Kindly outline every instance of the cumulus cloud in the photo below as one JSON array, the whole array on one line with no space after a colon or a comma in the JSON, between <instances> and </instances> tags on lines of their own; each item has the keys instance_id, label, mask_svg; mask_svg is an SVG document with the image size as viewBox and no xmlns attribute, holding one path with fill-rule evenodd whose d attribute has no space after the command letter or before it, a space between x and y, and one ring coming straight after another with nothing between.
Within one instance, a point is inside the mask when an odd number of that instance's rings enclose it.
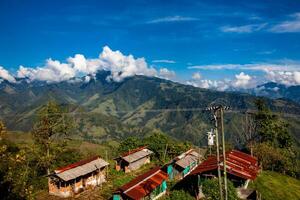
<instances>
[{"instance_id":1,"label":"cumulus cloud","mask_svg":"<svg viewBox=\"0 0 300 200\"><path fill-rule=\"evenodd\" d=\"M10 82L16 82L15 78L5 69L1 66L0 67L0 79L6 80Z\"/></svg>"},{"instance_id":2,"label":"cumulus cloud","mask_svg":"<svg viewBox=\"0 0 300 200\"><path fill-rule=\"evenodd\" d=\"M299 85L300 83L300 71L266 71L266 79L270 81L280 83L286 85Z\"/></svg>"},{"instance_id":3,"label":"cumulus cloud","mask_svg":"<svg viewBox=\"0 0 300 200\"><path fill-rule=\"evenodd\" d=\"M159 76L169 80L175 78L176 74L174 71L170 70L169 70L166 68L161 68L159 72Z\"/></svg>"},{"instance_id":4,"label":"cumulus cloud","mask_svg":"<svg viewBox=\"0 0 300 200\"><path fill-rule=\"evenodd\" d=\"M136 75L155 76L157 75L157 70L147 64L144 58L136 58L132 55L124 55L119 51L115 51L111 50L108 46L105 46L100 54L98 58L90 59L85 58L84 55L78 54L77 53L74 57L70 57L67 59L67 63L62 63L56 60L48 59L44 66L34 68L21 66L20 67L17 73L17 77L26 77L32 80L40 80L50 82L58 82L62 81L67 80L76 76L76 75L93 74L100 70L104 70L111 71L111 76L108 77L107 80L117 81L122 81L124 78Z\"/></svg>"},{"instance_id":5,"label":"cumulus cloud","mask_svg":"<svg viewBox=\"0 0 300 200\"><path fill-rule=\"evenodd\" d=\"M22 78L26 77L30 79L31 80L38 80L52 82L58 82L70 79L71 78L75 77L76 73L75 69L68 63L61 63L56 60L52 60L51 58L46 60L46 62L45 66L41 67L33 68L27 68L21 65L17 73L17 76Z\"/></svg>"},{"instance_id":6,"label":"cumulus cloud","mask_svg":"<svg viewBox=\"0 0 300 200\"><path fill-rule=\"evenodd\" d=\"M284 21L279 23L275 25L269 29L271 32L278 33L285 33L300 32L300 13L295 13L290 16L291 18L290 20Z\"/></svg>"},{"instance_id":7,"label":"cumulus cloud","mask_svg":"<svg viewBox=\"0 0 300 200\"><path fill-rule=\"evenodd\" d=\"M255 81L252 81L252 77L248 75L243 72L239 73L241 74L236 74L234 80L227 79L221 80L195 79L193 73L192 80L185 82L189 85L193 85L194 87L198 87L208 89L212 89L220 91L223 91L231 89L231 90L236 89L243 89L247 88L252 87L255 85Z\"/></svg>"},{"instance_id":8,"label":"cumulus cloud","mask_svg":"<svg viewBox=\"0 0 300 200\"><path fill-rule=\"evenodd\" d=\"M193 72L192 79L197 80L201 79L201 74L198 72L194 73Z\"/></svg>"},{"instance_id":9,"label":"cumulus cloud","mask_svg":"<svg viewBox=\"0 0 300 200\"><path fill-rule=\"evenodd\" d=\"M250 81L252 79L251 76L248 75L243 72L242 72L239 74L235 75L236 80L233 83L234 86L238 88L245 88L249 87Z\"/></svg>"}]
</instances>

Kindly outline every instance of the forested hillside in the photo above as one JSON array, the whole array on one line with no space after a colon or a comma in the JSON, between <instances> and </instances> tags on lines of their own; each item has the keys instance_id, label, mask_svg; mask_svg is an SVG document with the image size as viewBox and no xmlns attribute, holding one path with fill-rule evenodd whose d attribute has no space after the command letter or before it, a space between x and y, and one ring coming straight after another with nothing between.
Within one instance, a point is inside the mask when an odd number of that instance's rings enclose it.
<instances>
[{"instance_id":1,"label":"forested hillside","mask_svg":"<svg viewBox=\"0 0 300 200\"><path fill-rule=\"evenodd\" d=\"M219 92L185 85L162 79L142 76L135 76L120 82L107 81L108 71L101 71L87 83L84 78L57 83L35 82L29 82L25 79L19 79L17 83L11 83L4 81L0 84L0 116L6 124L9 130L30 131L34 121L38 117L37 113L41 106L49 101L54 100L65 107L67 113L78 127L74 130L73 137L77 137L91 139L102 140L117 139L132 136L142 137L150 130L159 129L175 138L188 140L198 144L205 144L206 133L211 127L211 118L210 113L202 110L210 105L219 104L230 106L230 110L225 116L226 137L232 144L239 144L243 139L241 132L241 123L244 119L243 111L254 109L255 96L239 93ZM264 99L269 107L278 114L287 117L290 123L290 128L296 141L300 138L296 133L300 128L297 116L300 112L300 106L292 101Z\"/></svg>"}]
</instances>

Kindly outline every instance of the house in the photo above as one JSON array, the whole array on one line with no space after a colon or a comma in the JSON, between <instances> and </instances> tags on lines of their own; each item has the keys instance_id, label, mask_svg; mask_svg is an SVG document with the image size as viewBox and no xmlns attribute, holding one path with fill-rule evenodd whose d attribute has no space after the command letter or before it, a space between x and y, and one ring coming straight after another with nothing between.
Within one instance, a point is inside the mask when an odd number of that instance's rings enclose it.
<instances>
[{"instance_id":1,"label":"house","mask_svg":"<svg viewBox=\"0 0 300 200\"><path fill-rule=\"evenodd\" d=\"M162 196L166 193L168 175L158 167L156 167L137 177L128 183L119 188L113 195L113 200L153 200L158 198Z\"/></svg>"},{"instance_id":2,"label":"house","mask_svg":"<svg viewBox=\"0 0 300 200\"><path fill-rule=\"evenodd\" d=\"M237 193L241 199L254 199L249 197L252 196L255 191L251 191L247 188L250 180L255 180L259 172L259 168L257 158L245 153L235 150L231 150L233 151L226 152L226 165L227 177L234 185L237 189ZM214 178L218 177L217 173L218 167L217 156L212 156L208 158L198 166L190 173L190 177L194 178L194 183L197 183L201 185L201 180L208 178ZM222 171L224 170L223 163L224 158L221 155L220 160L220 168Z\"/></svg>"},{"instance_id":3,"label":"house","mask_svg":"<svg viewBox=\"0 0 300 200\"><path fill-rule=\"evenodd\" d=\"M48 175L49 180L48 183L49 190L49 194L58 196L63 197L71 197L80 192L84 190L89 188L93 188L98 185L100 185L106 181L105 169L109 164L98 156L92 158L80 161L60 168L55 170L52 174Z\"/></svg>"},{"instance_id":4,"label":"house","mask_svg":"<svg viewBox=\"0 0 300 200\"><path fill-rule=\"evenodd\" d=\"M188 175L198 164L202 159L203 158L196 150L192 149L189 150L185 152L173 159L173 160L163 167L164 171L166 171L170 179L181 179Z\"/></svg>"},{"instance_id":5,"label":"house","mask_svg":"<svg viewBox=\"0 0 300 200\"><path fill-rule=\"evenodd\" d=\"M139 168L143 165L149 163L150 163L150 155L154 153L145 147L141 147L136 149L135 149L128 152L119 157L114 159L116 162L116 170L118 171L123 170L125 173L133 171Z\"/></svg>"}]
</instances>

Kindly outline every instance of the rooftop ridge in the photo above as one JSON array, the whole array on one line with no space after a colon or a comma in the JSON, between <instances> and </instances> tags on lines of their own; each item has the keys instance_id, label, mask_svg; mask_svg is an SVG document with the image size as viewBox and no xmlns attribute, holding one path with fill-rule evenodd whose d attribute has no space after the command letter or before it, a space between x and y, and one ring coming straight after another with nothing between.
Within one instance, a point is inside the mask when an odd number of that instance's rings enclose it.
<instances>
[{"instance_id":1,"label":"rooftop ridge","mask_svg":"<svg viewBox=\"0 0 300 200\"><path fill-rule=\"evenodd\" d=\"M95 160L100 158L100 156L94 156L92 157L87 159L81 160L77 162L61 167L53 171L55 171L55 173L61 173L70 169L72 169L83 165Z\"/></svg>"},{"instance_id":2,"label":"rooftop ridge","mask_svg":"<svg viewBox=\"0 0 300 200\"><path fill-rule=\"evenodd\" d=\"M132 154L142 150L148 147L146 146L141 146L143 147L139 147L135 149L131 150L129 150L129 151L122 154L121 153L121 157L124 157Z\"/></svg>"}]
</instances>

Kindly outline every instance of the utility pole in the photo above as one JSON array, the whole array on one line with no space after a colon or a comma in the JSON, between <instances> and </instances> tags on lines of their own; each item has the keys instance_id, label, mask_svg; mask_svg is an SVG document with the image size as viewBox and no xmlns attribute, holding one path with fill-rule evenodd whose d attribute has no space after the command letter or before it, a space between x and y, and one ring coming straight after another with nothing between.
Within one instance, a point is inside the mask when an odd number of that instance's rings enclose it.
<instances>
[{"instance_id":1,"label":"utility pole","mask_svg":"<svg viewBox=\"0 0 300 200\"><path fill-rule=\"evenodd\" d=\"M217 128L218 126L216 112L214 112L215 124L215 130L214 128L216 137L217 157L217 168L218 174L219 188L220 196L221 198L219 199L223 200L224 199L223 196L222 183L221 179L220 162L220 158L219 145L219 141L218 128Z\"/></svg>"},{"instance_id":2,"label":"utility pole","mask_svg":"<svg viewBox=\"0 0 300 200\"><path fill-rule=\"evenodd\" d=\"M226 163L226 157L225 140L224 125L223 118L224 110L228 110L230 108L226 106L218 105L220 106L213 106L206 109L209 110L213 111L213 115L215 124L216 142L217 149L217 153L218 173L219 184L220 194L220 199L222 200L224 199L223 194L221 178L220 165L220 160L219 143L218 128L219 130L218 116L218 112L220 116L220 122L222 138L223 164L224 186L225 196L225 200L229 199L228 198L227 180Z\"/></svg>"},{"instance_id":3,"label":"utility pole","mask_svg":"<svg viewBox=\"0 0 300 200\"><path fill-rule=\"evenodd\" d=\"M228 195L227 180L226 163L226 157L225 146L225 142L224 125L223 115L224 109L222 105L220 108L220 116L221 126L222 138L222 142L223 158L223 164L224 170L223 168L224 178L225 195L225 200L228 200Z\"/></svg>"}]
</instances>

